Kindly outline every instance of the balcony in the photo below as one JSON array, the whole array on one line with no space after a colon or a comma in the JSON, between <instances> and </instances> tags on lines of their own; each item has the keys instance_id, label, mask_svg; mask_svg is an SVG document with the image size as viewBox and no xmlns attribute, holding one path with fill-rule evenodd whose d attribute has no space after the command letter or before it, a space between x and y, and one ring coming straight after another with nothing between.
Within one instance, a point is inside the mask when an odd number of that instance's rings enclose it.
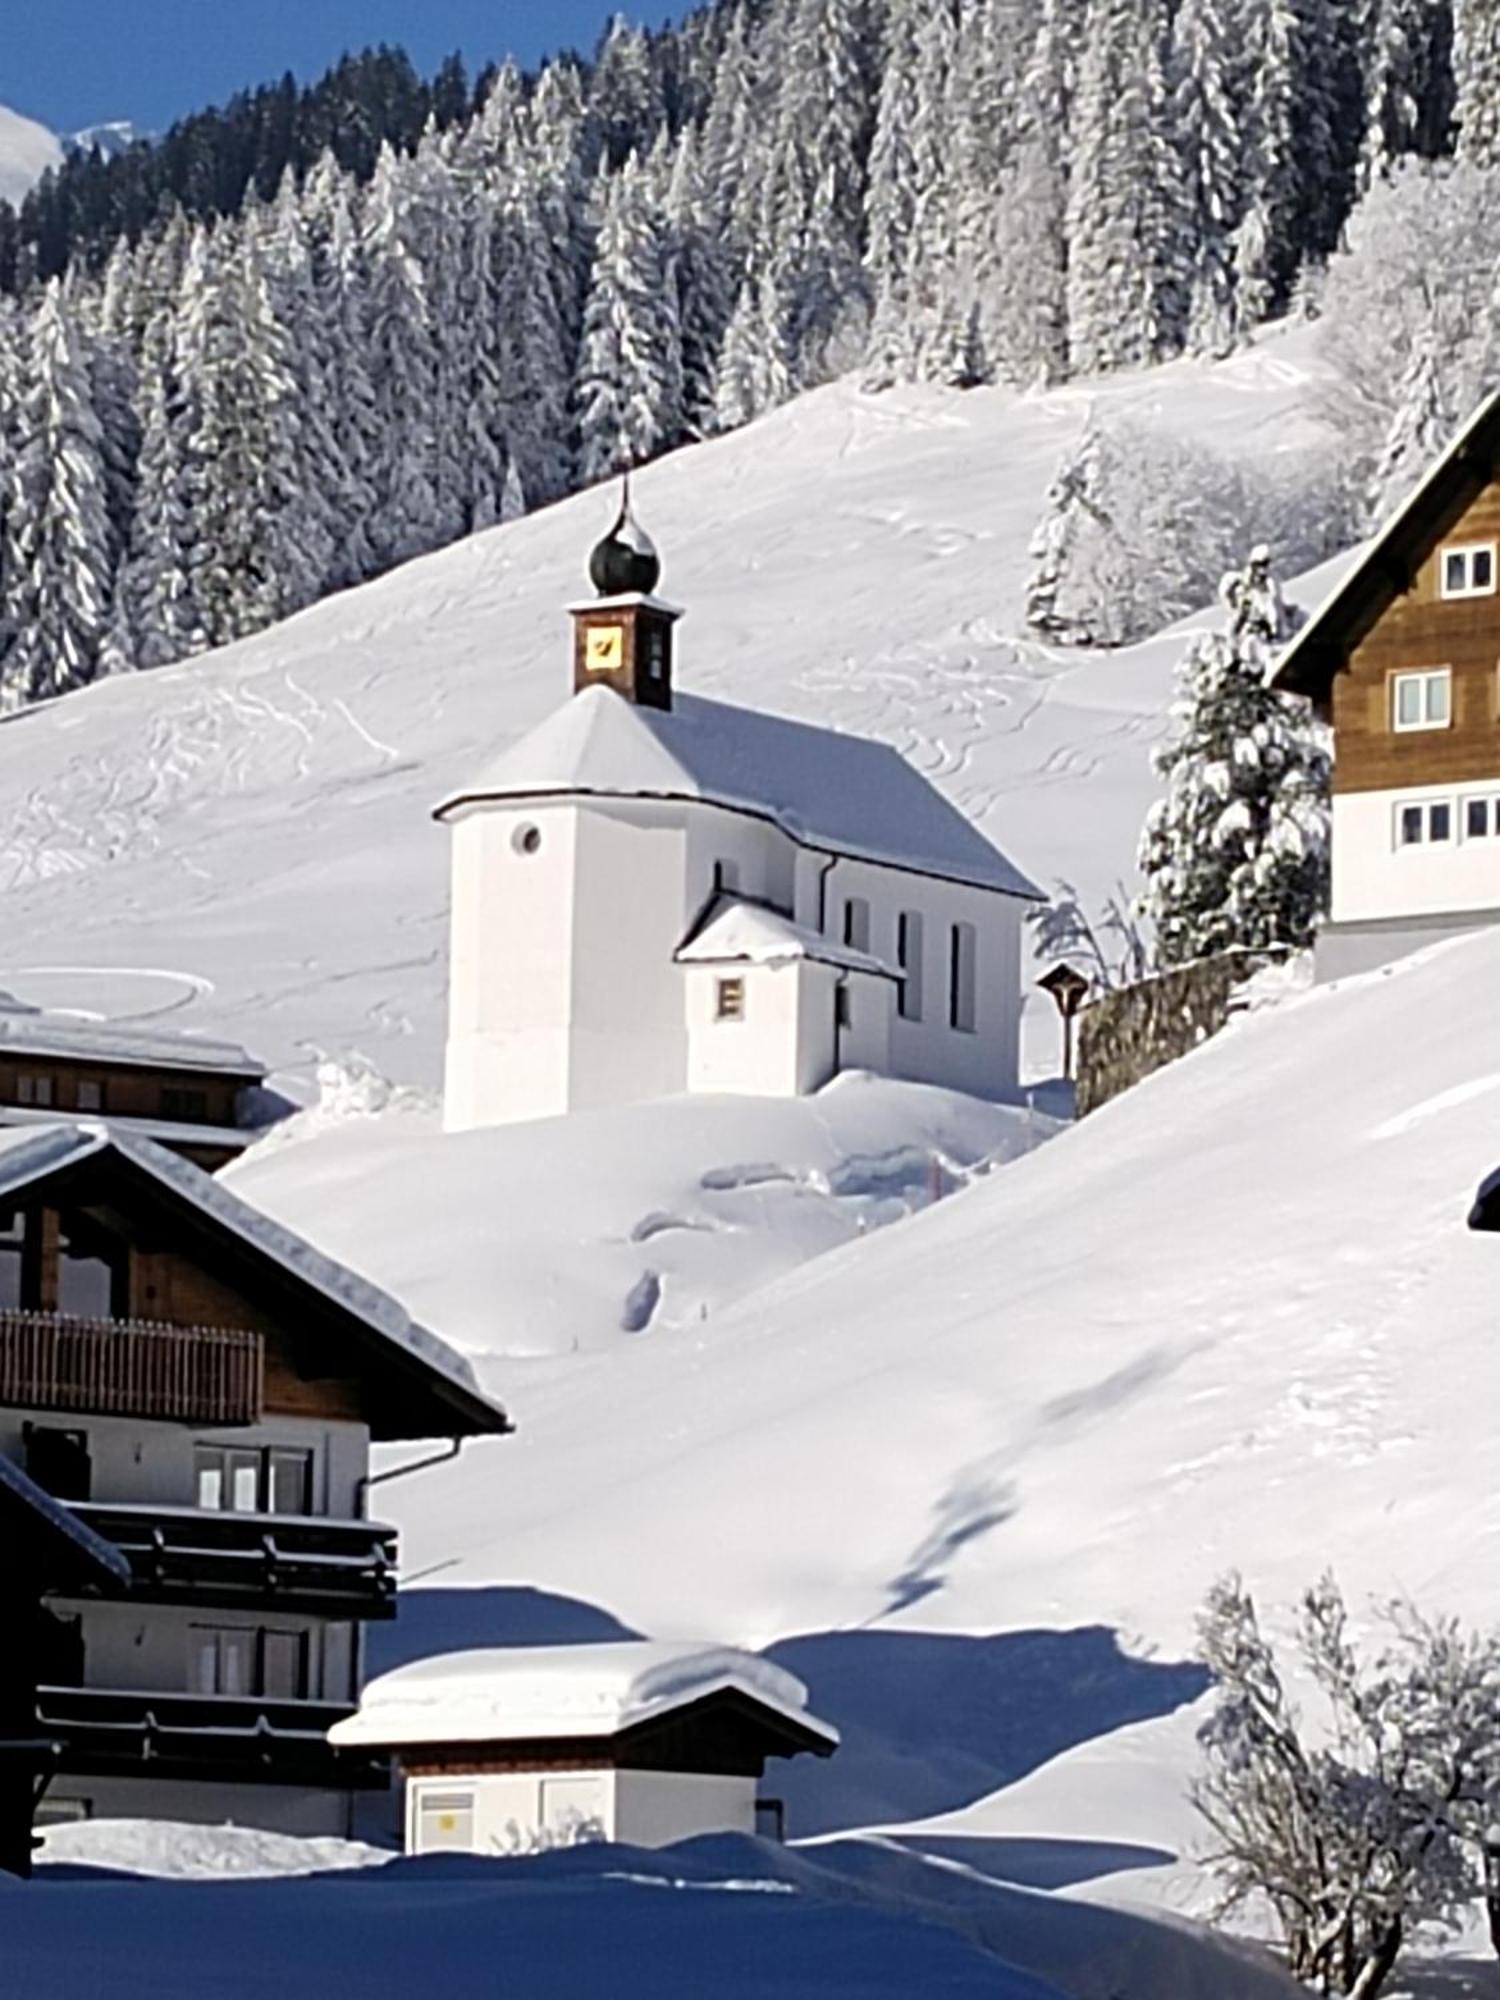
<instances>
[{"instance_id":1,"label":"balcony","mask_svg":"<svg viewBox=\"0 0 1500 2000\"><path fill-rule=\"evenodd\" d=\"M326 1741L328 1728L353 1712L349 1705L323 1702L44 1686L37 1691L37 1733L60 1744L59 1772L88 1776L136 1776L297 1785L344 1790L384 1790L390 1782L390 1760L361 1750L336 1749Z\"/></svg>"},{"instance_id":2,"label":"balcony","mask_svg":"<svg viewBox=\"0 0 1500 2000\"><path fill-rule=\"evenodd\" d=\"M395 1617L397 1581L397 1538L394 1529L367 1521L76 1502L70 1511L128 1557L132 1573L132 1596L149 1602L260 1608L363 1621Z\"/></svg>"},{"instance_id":3,"label":"balcony","mask_svg":"<svg viewBox=\"0 0 1500 2000\"><path fill-rule=\"evenodd\" d=\"M249 1330L173 1327L131 1320L101 1321L6 1309L0 1312L0 1404L70 1414L145 1418L170 1422L235 1426L257 1423L262 1411L264 1362L263 1337Z\"/></svg>"}]
</instances>

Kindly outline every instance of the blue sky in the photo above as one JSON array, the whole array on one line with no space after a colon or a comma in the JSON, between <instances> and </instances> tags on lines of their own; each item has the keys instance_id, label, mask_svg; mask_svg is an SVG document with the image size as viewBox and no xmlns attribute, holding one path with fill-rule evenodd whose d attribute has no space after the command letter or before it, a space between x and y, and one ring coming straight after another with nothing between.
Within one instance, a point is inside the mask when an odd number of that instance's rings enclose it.
<instances>
[{"instance_id":1,"label":"blue sky","mask_svg":"<svg viewBox=\"0 0 1500 2000\"><path fill-rule=\"evenodd\" d=\"M462 50L472 70L510 53L528 65L558 47L590 48L611 12L656 25L686 8L649 0L4 0L0 39L0 102L63 132L120 117L148 130L161 130L175 118L290 70L302 81L319 75L346 50L384 42L404 46L425 74L456 47Z\"/></svg>"}]
</instances>

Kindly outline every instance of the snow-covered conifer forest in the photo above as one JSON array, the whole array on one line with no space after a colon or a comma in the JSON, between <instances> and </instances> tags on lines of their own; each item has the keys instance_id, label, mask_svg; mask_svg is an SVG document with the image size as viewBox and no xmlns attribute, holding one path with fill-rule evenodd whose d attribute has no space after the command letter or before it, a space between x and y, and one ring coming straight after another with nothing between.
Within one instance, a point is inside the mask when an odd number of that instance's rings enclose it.
<instances>
[{"instance_id":1,"label":"snow-covered conifer forest","mask_svg":"<svg viewBox=\"0 0 1500 2000\"><path fill-rule=\"evenodd\" d=\"M198 123L113 161L73 162L0 223L0 489L0 706L13 708L112 672L156 665L244 636L333 591L681 443L734 427L828 377L1028 385L1231 348L1270 316L1323 310L1362 347L1343 478L1360 505L1408 473L1492 369L1493 101L1500 32L1493 0L724 0L655 35L615 22L591 63L563 57L530 76L502 69L471 92L452 65L429 87L384 62L380 116L338 123L322 97L256 99L253 142L203 153ZM1460 245L1454 287L1400 289L1402 262L1435 224ZM1304 541L1277 555L1316 559Z\"/></svg>"}]
</instances>

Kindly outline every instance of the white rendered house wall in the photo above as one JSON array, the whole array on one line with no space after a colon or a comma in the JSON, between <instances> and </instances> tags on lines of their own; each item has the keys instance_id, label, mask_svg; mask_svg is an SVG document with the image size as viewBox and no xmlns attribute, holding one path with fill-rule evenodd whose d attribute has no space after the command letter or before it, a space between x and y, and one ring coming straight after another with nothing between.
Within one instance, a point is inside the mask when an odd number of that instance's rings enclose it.
<instances>
[{"instance_id":1,"label":"white rendered house wall","mask_svg":"<svg viewBox=\"0 0 1500 2000\"><path fill-rule=\"evenodd\" d=\"M449 1774L408 1779L405 1816L407 1852L414 1854L442 1851L507 1854L598 1839L656 1848L711 1832L755 1833L755 1779L707 1774L618 1770L602 1766L591 1771Z\"/></svg>"},{"instance_id":2,"label":"white rendered house wall","mask_svg":"<svg viewBox=\"0 0 1500 2000\"><path fill-rule=\"evenodd\" d=\"M1500 776L1494 782L1334 794L1331 915L1334 924L1485 912L1500 908ZM1420 838L1407 837L1412 829L1419 830Z\"/></svg>"}]
</instances>

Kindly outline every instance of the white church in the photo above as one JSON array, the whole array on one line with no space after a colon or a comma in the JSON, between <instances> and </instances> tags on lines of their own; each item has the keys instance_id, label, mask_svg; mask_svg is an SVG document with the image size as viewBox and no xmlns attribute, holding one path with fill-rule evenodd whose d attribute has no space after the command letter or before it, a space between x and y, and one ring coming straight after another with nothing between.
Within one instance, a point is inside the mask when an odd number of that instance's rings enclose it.
<instances>
[{"instance_id":1,"label":"white church","mask_svg":"<svg viewBox=\"0 0 1500 2000\"><path fill-rule=\"evenodd\" d=\"M452 931L444 1112L449 1130L470 1129L685 1093L809 1094L850 1068L1001 1098L1017 1088L1023 918L1039 890L897 751L873 740L676 692L673 681L676 608L659 598L660 559L632 513L628 488L617 523L589 560L597 597L574 607L574 696L436 810L452 831Z\"/></svg>"}]
</instances>

